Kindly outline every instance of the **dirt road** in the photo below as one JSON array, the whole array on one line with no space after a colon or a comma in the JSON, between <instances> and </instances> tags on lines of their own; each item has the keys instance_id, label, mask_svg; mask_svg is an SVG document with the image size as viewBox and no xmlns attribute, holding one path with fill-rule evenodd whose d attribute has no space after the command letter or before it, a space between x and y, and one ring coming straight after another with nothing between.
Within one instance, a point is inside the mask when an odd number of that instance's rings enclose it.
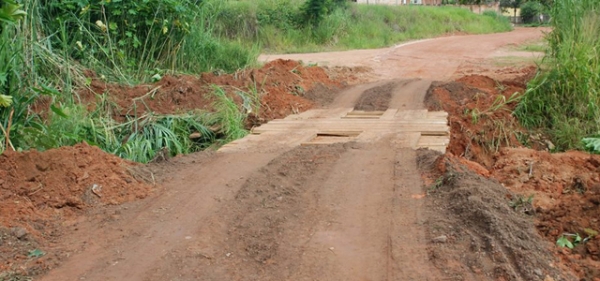
<instances>
[{"instance_id":1,"label":"dirt road","mask_svg":"<svg viewBox=\"0 0 600 281\"><path fill-rule=\"evenodd\" d=\"M269 61L277 59L283 59L300 60L308 64L315 64L329 66L363 66L372 68L376 79L418 78L445 81L453 77L459 67L464 63L480 64L482 60L510 56L516 57L525 56L539 56L539 53L514 51L510 48L531 41L540 40L544 32L550 32L547 28L519 28L511 32L498 34L454 36L410 42L394 46L389 48L310 54L268 55L263 55L258 58L262 61Z\"/></svg>"},{"instance_id":2,"label":"dirt road","mask_svg":"<svg viewBox=\"0 0 600 281\"><path fill-rule=\"evenodd\" d=\"M75 224L66 238L68 250L64 263L44 276L42 280L365 280L443 280L452 277L434 267L426 250L428 241L424 235L423 184L417 168L416 152L410 142L401 142L403 131L385 130L366 140L354 139L322 145L304 145L300 142L292 144L283 137L259 137L218 152L199 154L172 160L161 168L169 171L156 195L146 200L107 210L108 215ZM475 36L460 36L435 39L384 50L308 55L292 55L288 57L308 61L326 58L333 64L360 64L371 67L382 78L400 79L353 87L340 93L328 108L305 113L315 119L336 116L330 112L367 105L361 113L395 109L391 115L411 119L407 116L423 108L422 102L429 80L404 80L408 78L446 79L452 76L460 64L466 60L491 57L508 44L517 44L541 37L539 29L521 29L512 33ZM283 133L289 136L298 135L300 124ZM424 129L410 131L422 136Z\"/></svg>"}]
</instances>

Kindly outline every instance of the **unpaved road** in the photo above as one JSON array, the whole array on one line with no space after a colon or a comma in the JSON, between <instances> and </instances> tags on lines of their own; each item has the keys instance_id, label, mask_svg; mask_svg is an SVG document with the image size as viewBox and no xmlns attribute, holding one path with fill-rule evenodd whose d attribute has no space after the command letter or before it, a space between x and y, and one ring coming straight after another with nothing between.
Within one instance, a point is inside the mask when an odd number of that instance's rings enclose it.
<instances>
[{"instance_id":1,"label":"unpaved road","mask_svg":"<svg viewBox=\"0 0 600 281\"><path fill-rule=\"evenodd\" d=\"M498 57L512 56L516 57L541 55L530 52L521 52L511 51L510 47L541 39L544 32L549 32L549 28L518 28L512 32L496 34L452 36L433 39L429 39L402 44L389 48L335 52L312 54L262 55L258 59L262 61L269 61L277 59L288 59L328 66L347 66L352 67L363 66L372 68L374 76L378 79L417 78L445 81L451 78L463 63L477 63L483 60Z\"/></svg>"},{"instance_id":2,"label":"unpaved road","mask_svg":"<svg viewBox=\"0 0 600 281\"><path fill-rule=\"evenodd\" d=\"M42 280L291 280L443 280L450 278L432 266L428 258L423 222L422 182L416 167L416 151L398 144L398 135L383 133L372 142L352 142L324 145L293 146L259 143L248 149L192 155L164 165L170 172L156 197L108 210L108 218L78 223L65 238L69 252L62 265L48 273ZM440 79L451 77L460 63L467 59L477 59L492 56L507 44L517 44L541 37L539 29L521 29L512 33L476 36L457 36L430 40L393 49L342 53L288 56L309 61L313 58L370 66L383 78L406 78L413 77ZM406 110L422 108L423 87L409 91L397 86L392 92L387 106ZM328 109L356 104L361 95L345 95L343 91ZM373 86L358 86L362 93Z\"/></svg>"}]
</instances>

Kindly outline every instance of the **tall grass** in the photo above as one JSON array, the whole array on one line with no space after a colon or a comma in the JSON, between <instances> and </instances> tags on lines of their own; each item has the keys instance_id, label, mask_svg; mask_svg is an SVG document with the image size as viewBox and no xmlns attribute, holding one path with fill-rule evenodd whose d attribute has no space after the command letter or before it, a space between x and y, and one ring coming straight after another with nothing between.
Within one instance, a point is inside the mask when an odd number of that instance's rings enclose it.
<instances>
[{"instance_id":1,"label":"tall grass","mask_svg":"<svg viewBox=\"0 0 600 281\"><path fill-rule=\"evenodd\" d=\"M551 11L553 31L546 37L550 48L544 60L548 70L539 74L529 85L527 92L517 109L516 114L524 125L531 128L543 128L549 133L558 149L563 150L577 148L583 148L582 139L586 137L600 134L600 2L593 0L556 0Z\"/></svg>"}]
</instances>

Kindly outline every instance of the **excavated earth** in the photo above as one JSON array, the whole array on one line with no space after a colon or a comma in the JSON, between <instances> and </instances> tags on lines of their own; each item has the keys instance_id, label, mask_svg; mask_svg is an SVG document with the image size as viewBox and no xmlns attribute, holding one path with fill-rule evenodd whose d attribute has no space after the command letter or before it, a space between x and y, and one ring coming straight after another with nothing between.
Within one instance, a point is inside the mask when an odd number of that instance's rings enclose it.
<instances>
[{"instance_id":1,"label":"excavated earth","mask_svg":"<svg viewBox=\"0 0 600 281\"><path fill-rule=\"evenodd\" d=\"M89 101L103 94L116 103L115 118L151 111L173 113L196 109L211 110L210 84L220 85L228 92L257 90L265 111L248 126L253 127L293 113L307 112L278 121L286 131L263 132L222 151L207 151L144 166L122 160L85 144L41 152L6 152L0 158L0 280L130 280L577 280L600 280L600 222L600 157L581 152L549 153L552 144L541 133L524 130L511 112L537 68L527 64L499 68L493 55L506 52L506 48L541 38L540 29L520 29L508 34L447 37L383 50L327 56L329 67L306 67L294 61L276 60L259 69L242 71L232 75L213 73L198 76L165 77L156 84L131 87L108 85L96 80L80 96ZM447 112L448 134L428 138L437 141L447 138L446 153L416 147L427 147L428 143L403 139L404 130L383 132L377 120L394 113L401 124L419 121L424 110ZM360 115L356 124L372 122L375 135L351 137L329 133L324 137L337 139L326 144L291 145L285 141L311 129L296 119L308 115L307 123L331 125L329 120L347 109ZM563 234L578 234L586 239L570 249L555 245ZM433 124L409 133L424 135ZM331 60L345 61L352 67L341 67ZM314 54L316 63L324 54ZM43 111L43 101L36 110Z\"/></svg>"}]
</instances>

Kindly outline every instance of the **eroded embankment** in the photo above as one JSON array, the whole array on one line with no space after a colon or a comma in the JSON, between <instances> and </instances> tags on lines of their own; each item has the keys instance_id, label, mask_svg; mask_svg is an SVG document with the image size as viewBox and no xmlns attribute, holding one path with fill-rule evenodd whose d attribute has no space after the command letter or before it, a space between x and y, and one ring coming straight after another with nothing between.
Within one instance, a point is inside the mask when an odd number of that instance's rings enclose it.
<instances>
[{"instance_id":1,"label":"eroded embankment","mask_svg":"<svg viewBox=\"0 0 600 281\"><path fill-rule=\"evenodd\" d=\"M473 75L464 77L452 82L435 84L429 91L425 102L430 109L443 109L450 112L451 140L446 157L447 161L460 163L471 171L501 184L492 183L498 190L494 196L490 194L484 202L492 204L501 204L505 213L513 213L512 216L525 216L529 225L534 225L545 241L548 249L556 254L558 261L552 264L554 268L573 273L583 280L593 280L600 277L598 270L600 255L598 230L600 226L597 217L600 211L600 204L598 200L600 179L598 172L600 168L600 156L579 152L571 152L552 154L547 151L554 146L542 133L525 130L512 114L534 69L526 68L513 79L498 81L488 77ZM558 246L556 242L567 239L573 246L573 250L565 246ZM524 275L526 280L535 280L542 277ZM513 235L517 232L509 228L505 229ZM437 187L434 178L430 183ZM518 262L524 266L528 262ZM516 235L520 239L526 236ZM532 254L532 260L538 259ZM488 251L495 251L488 246Z\"/></svg>"}]
</instances>

